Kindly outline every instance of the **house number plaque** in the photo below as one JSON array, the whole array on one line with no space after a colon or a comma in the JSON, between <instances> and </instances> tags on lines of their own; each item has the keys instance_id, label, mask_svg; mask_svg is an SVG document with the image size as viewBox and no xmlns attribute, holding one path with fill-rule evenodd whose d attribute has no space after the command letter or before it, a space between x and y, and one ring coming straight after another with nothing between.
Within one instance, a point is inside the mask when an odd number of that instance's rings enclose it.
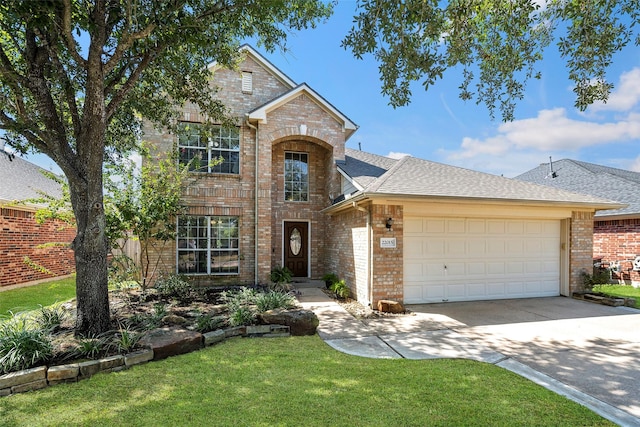
<instances>
[{"instance_id":1,"label":"house number plaque","mask_svg":"<svg viewBox=\"0 0 640 427\"><path fill-rule=\"evenodd\" d=\"M396 248L396 238L394 237L388 238L390 237L382 237L384 238L380 238L380 247L383 248Z\"/></svg>"}]
</instances>

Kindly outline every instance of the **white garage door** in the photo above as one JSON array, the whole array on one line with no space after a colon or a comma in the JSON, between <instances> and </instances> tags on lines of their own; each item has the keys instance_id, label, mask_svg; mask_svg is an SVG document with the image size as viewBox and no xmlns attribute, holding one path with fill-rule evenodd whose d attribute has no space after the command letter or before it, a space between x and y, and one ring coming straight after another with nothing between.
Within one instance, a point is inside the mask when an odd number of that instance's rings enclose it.
<instances>
[{"instance_id":1,"label":"white garage door","mask_svg":"<svg viewBox=\"0 0 640 427\"><path fill-rule=\"evenodd\" d=\"M470 218L424 218L408 217L404 221L404 303L414 303L556 296L560 294L560 220L521 220Z\"/></svg>"}]
</instances>

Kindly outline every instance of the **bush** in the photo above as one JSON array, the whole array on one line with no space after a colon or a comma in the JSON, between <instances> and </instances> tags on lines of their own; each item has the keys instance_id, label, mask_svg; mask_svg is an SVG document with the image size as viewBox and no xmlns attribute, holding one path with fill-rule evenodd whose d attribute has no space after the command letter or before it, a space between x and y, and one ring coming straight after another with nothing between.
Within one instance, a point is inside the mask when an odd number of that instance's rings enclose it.
<instances>
[{"instance_id":1,"label":"bush","mask_svg":"<svg viewBox=\"0 0 640 427\"><path fill-rule=\"evenodd\" d=\"M240 326L245 326L254 324L256 316L255 311L250 308L252 307L241 306L230 312L229 317L229 323L231 327Z\"/></svg>"},{"instance_id":2,"label":"bush","mask_svg":"<svg viewBox=\"0 0 640 427\"><path fill-rule=\"evenodd\" d=\"M331 285L334 283L339 281L339 277L336 274L332 273L327 273L321 278L325 283L327 289L330 289Z\"/></svg>"},{"instance_id":3,"label":"bush","mask_svg":"<svg viewBox=\"0 0 640 427\"><path fill-rule=\"evenodd\" d=\"M230 311L232 311L241 306L255 305L258 293L255 289L243 287L239 290L231 291L226 291L222 292L220 296L223 303L225 303Z\"/></svg>"},{"instance_id":4,"label":"bush","mask_svg":"<svg viewBox=\"0 0 640 427\"><path fill-rule=\"evenodd\" d=\"M271 272L270 276L270 280L277 286L291 282L292 276L293 273L286 267L276 266Z\"/></svg>"},{"instance_id":5,"label":"bush","mask_svg":"<svg viewBox=\"0 0 640 427\"><path fill-rule=\"evenodd\" d=\"M105 353L108 347L108 339L104 337L93 337L89 338L84 338L78 341L76 348L72 352L73 357L76 357L92 359L98 358L100 356Z\"/></svg>"},{"instance_id":6,"label":"bush","mask_svg":"<svg viewBox=\"0 0 640 427\"><path fill-rule=\"evenodd\" d=\"M193 290L191 284L181 276L179 275L172 274L159 279L155 286L156 290L161 298L168 299L174 298L180 302L183 303L190 301L193 296Z\"/></svg>"},{"instance_id":7,"label":"bush","mask_svg":"<svg viewBox=\"0 0 640 427\"><path fill-rule=\"evenodd\" d=\"M610 274L609 270L605 269L594 269L594 274L589 274L585 272L582 273L582 277L583 283L585 290L590 291L592 290L593 286L601 284L608 284L610 279Z\"/></svg>"},{"instance_id":8,"label":"bush","mask_svg":"<svg viewBox=\"0 0 640 427\"><path fill-rule=\"evenodd\" d=\"M49 332L55 332L60 326L67 316L67 313L61 304L54 304L54 305L45 307L41 305L36 314L34 319L36 324L39 328Z\"/></svg>"},{"instance_id":9,"label":"bush","mask_svg":"<svg viewBox=\"0 0 640 427\"><path fill-rule=\"evenodd\" d=\"M350 294L350 290L348 286L346 284L344 280L339 280L341 281L335 282L331 285L330 290L335 293L335 294L338 298L343 299L348 298Z\"/></svg>"},{"instance_id":10,"label":"bush","mask_svg":"<svg viewBox=\"0 0 640 427\"><path fill-rule=\"evenodd\" d=\"M138 333L127 328L121 328L116 335L114 342L112 344L115 348L118 353L129 353L135 348L142 337L142 335Z\"/></svg>"},{"instance_id":11,"label":"bush","mask_svg":"<svg viewBox=\"0 0 640 427\"><path fill-rule=\"evenodd\" d=\"M202 314L196 318L195 323L195 330L201 333L206 333L218 329L223 326L224 326L225 320L223 316L215 316L208 314Z\"/></svg>"},{"instance_id":12,"label":"bush","mask_svg":"<svg viewBox=\"0 0 640 427\"><path fill-rule=\"evenodd\" d=\"M47 331L29 325L26 317L14 317L13 318L0 324L0 375L11 372L30 368L46 362L53 356L53 346Z\"/></svg>"},{"instance_id":13,"label":"bush","mask_svg":"<svg viewBox=\"0 0 640 427\"><path fill-rule=\"evenodd\" d=\"M290 308L296 306L296 301L294 296L287 292L272 291L265 293L261 293L256 296L255 302L258 312L264 312L279 308Z\"/></svg>"}]
</instances>

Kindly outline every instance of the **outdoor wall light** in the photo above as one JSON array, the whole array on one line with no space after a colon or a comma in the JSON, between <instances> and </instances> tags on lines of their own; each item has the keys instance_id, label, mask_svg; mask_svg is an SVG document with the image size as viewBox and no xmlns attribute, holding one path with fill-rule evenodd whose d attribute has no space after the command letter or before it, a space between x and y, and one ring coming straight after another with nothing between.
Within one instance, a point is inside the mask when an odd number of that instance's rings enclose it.
<instances>
[{"instance_id":1,"label":"outdoor wall light","mask_svg":"<svg viewBox=\"0 0 640 427\"><path fill-rule=\"evenodd\" d=\"M391 231L394 221L393 218L389 217L386 221L385 225L389 232L390 231Z\"/></svg>"}]
</instances>

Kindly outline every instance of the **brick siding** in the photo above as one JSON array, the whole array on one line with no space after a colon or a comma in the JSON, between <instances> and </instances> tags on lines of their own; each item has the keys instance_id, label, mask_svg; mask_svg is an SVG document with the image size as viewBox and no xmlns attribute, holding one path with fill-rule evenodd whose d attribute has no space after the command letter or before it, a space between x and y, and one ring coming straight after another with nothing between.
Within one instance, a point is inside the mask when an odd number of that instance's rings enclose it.
<instances>
[{"instance_id":1,"label":"brick siding","mask_svg":"<svg viewBox=\"0 0 640 427\"><path fill-rule=\"evenodd\" d=\"M245 123L245 114L291 89L249 57L240 66L240 70L253 72L253 90L250 94L241 92L241 72L221 69L215 70L213 84L219 88L217 96L223 101L240 128L240 173L236 175L214 174L201 174L184 189L184 201L190 215L234 215L240 218L239 231L240 270L237 275L219 276L194 276L194 281L206 284L244 284L268 282L270 272L276 265L282 265L282 222L288 220L301 220L310 223L311 252L310 257L310 277L320 278L327 270L324 252L327 216L319 211L330 205L330 197L340 194L340 179L334 163L344 159L344 133L340 124L309 97L303 93L268 114L268 121L258 125L258 147L256 147L256 131ZM309 156L309 172L310 202L284 202L283 189L284 151L306 152ZM159 155L174 148L176 137L145 125L145 139L157 147ZM160 271L175 272L175 242L161 249L152 259L152 264L158 258ZM183 110L183 121L200 122L204 119L194 106L187 104ZM256 190L256 151L258 186ZM256 258L256 221L258 249ZM256 216L256 196L259 209ZM257 281L255 277L256 263L258 272Z\"/></svg>"},{"instance_id":2,"label":"brick siding","mask_svg":"<svg viewBox=\"0 0 640 427\"><path fill-rule=\"evenodd\" d=\"M594 214L591 212L582 212L578 211L572 213L570 232L569 289L570 293L584 290L583 273L592 273L593 269L593 229L594 225L593 218Z\"/></svg>"},{"instance_id":3,"label":"brick siding","mask_svg":"<svg viewBox=\"0 0 640 427\"><path fill-rule=\"evenodd\" d=\"M76 234L75 229L59 221L47 221L42 224L36 222L34 212L18 209L0 208L0 287L6 286L71 274L75 271L75 267L73 251L68 246L73 240ZM39 271L25 263L25 257L52 273ZM40 247L38 246L56 242L63 243L67 246L52 246Z\"/></svg>"}]
</instances>

